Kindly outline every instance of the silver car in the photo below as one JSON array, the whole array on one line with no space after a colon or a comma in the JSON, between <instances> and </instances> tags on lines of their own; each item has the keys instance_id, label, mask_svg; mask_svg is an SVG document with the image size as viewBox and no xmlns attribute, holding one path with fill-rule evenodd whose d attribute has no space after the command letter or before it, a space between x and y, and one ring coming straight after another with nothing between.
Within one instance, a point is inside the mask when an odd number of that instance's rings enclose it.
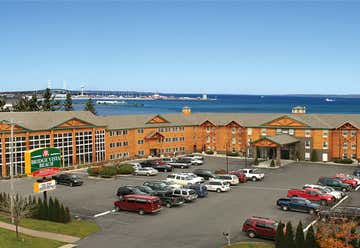
<instances>
[{"instance_id":1,"label":"silver car","mask_svg":"<svg viewBox=\"0 0 360 248\"><path fill-rule=\"evenodd\" d=\"M135 175L150 176L154 176L158 174L158 170L155 169L150 167L147 167L143 168L137 168L139 169L135 171L134 174Z\"/></svg>"}]
</instances>

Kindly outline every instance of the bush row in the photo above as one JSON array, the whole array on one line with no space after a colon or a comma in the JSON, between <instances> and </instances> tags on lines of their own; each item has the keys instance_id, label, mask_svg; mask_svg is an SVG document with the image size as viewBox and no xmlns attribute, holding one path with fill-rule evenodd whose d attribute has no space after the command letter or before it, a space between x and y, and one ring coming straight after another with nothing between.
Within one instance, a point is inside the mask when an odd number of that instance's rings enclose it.
<instances>
[{"instance_id":1,"label":"bush row","mask_svg":"<svg viewBox=\"0 0 360 248\"><path fill-rule=\"evenodd\" d=\"M134 169L132 165L128 164L121 164L119 165L107 166L101 167L89 168L87 171L90 176L100 176L104 178L112 177L119 174L132 174L134 171Z\"/></svg>"},{"instance_id":2,"label":"bush row","mask_svg":"<svg viewBox=\"0 0 360 248\"><path fill-rule=\"evenodd\" d=\"M352 164L353 162L353 160L349 158L339 159L341 158L336 158L333 160L335 163L348 164Z\"/></svg>"}]
</instances>

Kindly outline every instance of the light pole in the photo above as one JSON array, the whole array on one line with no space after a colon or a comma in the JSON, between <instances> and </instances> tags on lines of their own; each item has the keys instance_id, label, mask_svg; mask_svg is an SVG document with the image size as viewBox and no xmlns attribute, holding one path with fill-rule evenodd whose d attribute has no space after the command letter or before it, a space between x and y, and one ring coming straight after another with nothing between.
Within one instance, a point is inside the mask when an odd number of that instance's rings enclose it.
<instances>
[{"instance_id":1,"label":"light pole","mask_svg":"<svg viewBox=\"0 0 360 248\"><path fill-rule=\"evenodd\" d=\"M228 143L226 143L226 168L227 174L229 170L228 155Z\"/></svg>"},{"instance_id":2,"label":"light pole","mask_svg":"<svg viewBox=\"0 0 360 248\"><path fill-rule=\"evenodd\" d=\"M14 213L13 209L14 201L13 203L14 191L14 184L13 180L14 174L14 167L13 162L14 164L14 157L13 159L14 153L14 123L12 119L9 124L10 124L11 128L10 143L10 206L11 218L11 222L14 223Z\"/></svg>"}]
</instances>

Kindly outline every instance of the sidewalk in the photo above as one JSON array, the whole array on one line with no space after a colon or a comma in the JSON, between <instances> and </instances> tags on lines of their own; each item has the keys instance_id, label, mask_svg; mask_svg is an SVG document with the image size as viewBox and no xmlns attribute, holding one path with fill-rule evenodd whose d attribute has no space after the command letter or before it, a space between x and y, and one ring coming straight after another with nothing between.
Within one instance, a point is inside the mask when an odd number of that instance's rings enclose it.
<instances>
[{"instance_id":1,"label":"sidewalk","mask_svg":"<svg viewBox=\"0 0 360 248\"><path fill-rule=\"evenodd\" d=\"M66 243L73 243L79 241L80 239L81 238L67 235L52 233L48 232L38 231L22 227L19 226L19 233L21 233L34 237L43 238L47 239L54 240ZM16 232L16 229L15 225L9 224L4 222L0 222L0 228L6 229L12 231Z\"/></svg>"}]
</instances>

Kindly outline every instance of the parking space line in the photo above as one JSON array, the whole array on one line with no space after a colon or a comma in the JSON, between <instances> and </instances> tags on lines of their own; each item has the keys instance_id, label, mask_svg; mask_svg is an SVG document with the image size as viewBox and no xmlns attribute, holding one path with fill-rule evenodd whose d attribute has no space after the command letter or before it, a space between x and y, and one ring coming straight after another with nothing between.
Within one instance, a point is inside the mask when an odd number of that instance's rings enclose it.
<instances>
[{"instance_id":1,"label":"parking space line","mask_svg":"<svg viewBox=\"0 0 360 248\"><path fill-rule=\"evenodd\" d=\"M356 191L358 191L360 187L360 185L356 187L355 190Z\"/></svg>"},{"instance_id":2,"label":"parking space line","mask_svg":"<svg viewBox=\"0 0 360 248\"><path fill-rule=\"evenodd\" d=\"M110 211L106 211L102 213L97 214L93 216L95 218L109 214L114 211L112 210L108 210Z\"/></svg>"},{"instance_id":3,"label":"parking space line","mask_svg":"<svg viewBox=\"0 0 360 248\"><path fill-rule=\"evenodd\" d=\"M288 191L288 189L282 188L271 187L267 187L251 186L238 186L240 187L236 187L237 188L242 189L254 189L265 190L280 191ZM235 187L234 188L232 189L235 189Z\"/></svg>"}]
</instances>

